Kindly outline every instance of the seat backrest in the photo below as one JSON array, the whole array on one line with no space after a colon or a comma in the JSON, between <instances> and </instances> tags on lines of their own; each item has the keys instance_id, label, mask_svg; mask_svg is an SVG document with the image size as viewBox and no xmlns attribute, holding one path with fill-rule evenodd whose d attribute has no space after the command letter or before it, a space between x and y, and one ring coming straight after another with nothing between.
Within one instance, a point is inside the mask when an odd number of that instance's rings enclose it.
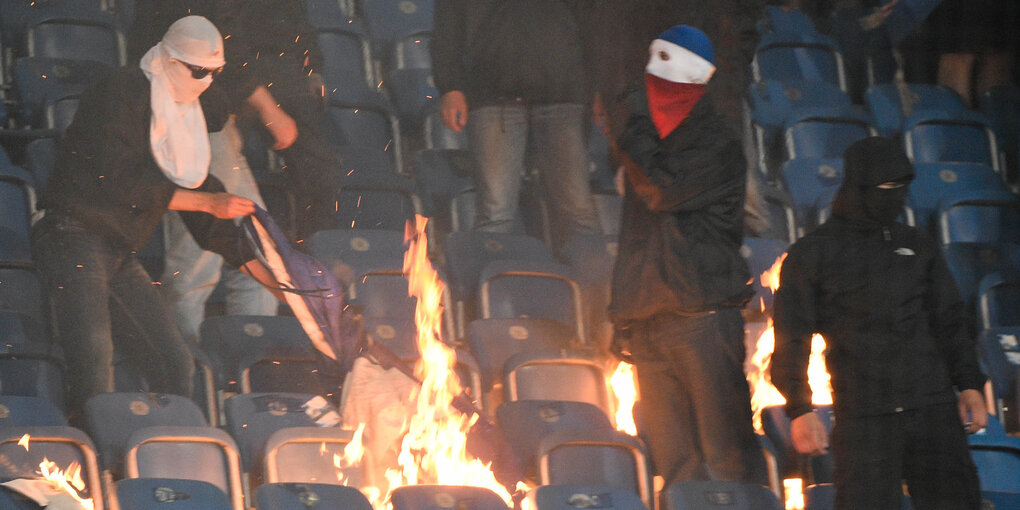
<instances>
[{"instance_id":1,"label":"seat backrest","mask_svg":"<svg viewBox=\"0 0 1020 510\"><path fill-rule=\"evenodd\" d=\"M439 485L412 485L397 488L392 491L391 496L393 510L439 510L453 508L464 510L507 510L507 504L497 494L490 490L482 487Z\"/></svg>"},{"instance_id":2,"label":"seat backrest","mask_svg":"<svg viewBox=\"0 0 1020 510\"><path fill-rule=\"evenodd\" d=\"M364 15L369 33L373 40L381 44L391 43L402 37L419 32L428 32L432 30L433 0L403 0L399 1L383 0L362 0L359 4Z\"/></svg>"},{"instance_id":3,"label":"seat backrest","mask_svg":"<svg viewBox=\"0 0 1020 510\"><path fill-rule=\"evenodd\" d=\"M579 284L571 277L569 268L556 262L527 260L494 260L484 266L479 276L479 301L481 318L503 318L528 317L558 320L574 327L578 338L583 342L587 341L584 326L584 300Z\"/></svg>"},{"instance_id":4,"label":"seat backrest","mask_svg":"<svg viewBox=\"0 0 1020 510\"><path fill-rule=\"evenodd\" d=\"M124 478L173 478L204 481L214 485L229 496L233 510L244 510L244 499L241 480L241 467L237 446L231 437L223 430L213 427L155 426L137 430L129 438L126 445Z\"/></svg>"},{"instance_id":5,"label":"seat backrest","mask_svg":"<svg viewBox=\"0 0 1020 510\"><path fill-rule=\"evenodd\" d=\"M286 427L305 426L315 426L314 410L309 410L308 403L317 397L311 394L293 393L273 393L261 392L234 395L225 401L224 406L226 421L226 429L234 439L238 446L244 470L248 473L259 477L266 443L269 437L276 431ZM322 403L327 407L333 407L322 399ZM315 410L324 406L316 405Z\"/></svg>"},{"instance_id":6,"label":"seat backrest","mask_svg":"<svg viewBox=\"0 0 1020 510\"><path fill-rule=\"evenodd\" d=\"M731 508L735 510L782 510L784 506L773 493L763 486L751 483L712 481L691 481L670 484L666 489L662 498L664 510L708 510L720 507Z\"/></svg>"},{"instance_id":7,"label":"seat backrest","mask_svg":"<svg viewBox=\"0 0 1020 510\"><path fill-rule=\"evenodd\" d=\"M19 478L37 478L45 458L51 463L46 468L50 470L59 469L67 473L73 470L74 464L81 469L81 480L84 484L84 489L79 492L80 497L92 500L95 510L101 510L105 508L95 447L89 437L79 429L65 426L13 426L0 428L0 458L5 459L0 465L0 480L6 481Z\"/></svg>"},{"instance_id":8,"label":"seat backrest","mask_svg":"<svg viewBox=\"0 0 1020 510\"><path fill-rule=\"evenodd\" d=\"M449 234L444 241L443 248L451 289L455 300L469 300L474 296L480 282L479 278L483 268L492 260L511 259L551 261L555 260L551 250L537 238L521 234L508 234L478 231L457 231Z\"/></svg>"},{"instance_id":9,"label":"seat backrest","mask_svg":"<svg viewBox=\"0 0 1020 510\"><path fill-rule=\"evenodd\" d=\"M483 391L488 391L498 384L502 384L504 363L512 356L519 353L536 351L566 349L578 341L572 328L568 325L555 320L530 318L502 318L500 319L476 319L467 325L465 340L470 351L478 361L481 374Z\"/></svg>"},{"instance_id":10,"label":"seat backrest","mask_svg":"<svg viewBox=\"0 0 1020 510\"><path fill-rule=\"evenodd\" d=\"M503 375L505 400L558 400L590 403L605 411L609 416L614 414L610 404L607 377L601 363L595 359L594 352L573 349L556 351L527 351L510 356L504 364Z\"/></svg>"},{"instance_id":11,"label":"seat backrest","mask_svg":"<svg viewBox=\"0 0 1020 510\"><path fill-rule=\"evenodd\" d=\"M241 366L239 362L246 353L259 353L268 351L275 347L288 347L301 348L312 344L298 320L294 317L284 316L253 316L225 315L211 317L204 320L200 328L201 347L209 356L218 379L217 386L221 388L227 388L230 382L240 381Z\"/></svg>"},{"instance_id":12,"label":"seat backrest","mask_svg":"<svg viewBox=\"0 0 1020 510\"><path fill-rule=\"evenodd\" d=\"M956 112L949 112L922 110L904 120L903 133L904 147L911 161L925 163L952 162L965 162L978 163L990 166L998 171L1000 167L998 141L987 119L975 112L970 111Z\"/></svg>"},{"instance_id":13,"label":"seat backrest","mask_svg":"<svg viewBox=\"0 0 1020 510\"><path fill-rule=\"evenodd\" d=\"M333 508L349 510L372 510L372 506L364 494L356 488L328 483L267 483L259 486L255 492L255 509L260 510L308 510L309 506L318 506L322 508Z\"/></svg>"},{"instance_id":14,"label":"seat backrest","mask_svg":"<svg viewBox=\"0 0 1020 510\"><path fill-rule=\"evenodd\" d=\"M341 474L348 485L357 487L365 485L366 475L364 468L357 466L337 466L335 457L344 458L344 450L353 438L353 433L336 427L286 427L278 430L269 436L265 448L265 455L261 460L265 483L341 483Z\"/></svg>"},{"instance_id":15,"label":"seat backrest","mask_svg":"<svg viewBox=\"0 0 1020 510\"><path fill-rule=\"evenodd\" d=\"M869 86L865 92L864 100L880 133L885 136L898 135L902 130L905 119L916 111L925 110L934 110L948 112L966 111L968 108L961 96L950 88L938 85L917 83L909 84L884 83Z\"/></svg>"},{"instance_id":16,"label":"seat backrest","mask_svg":"<svg viewBox=\"0 0 1020 510\"><path fill-rule=\"evenodd\" d=\"M44 398L60 410L66 410L65 397L64 356L59 346L51 343L26 342L24 343L0 343L0 392L9 395ZM4 270L0 270L0 282L4 276Z\"/></svg>"},{"instance_id":17,"label":"seat backrest","mask_svg":"<svg viewBox=\"0 0 1020 510\"><path fill-rule=\"evenodd\" d=\"M1012 197L1000 176L989 166L977 163L964 163L945 162L941 163L914 163L915 175L910 185L909 202L916 214L917 226L925 228L935 223L934 215L939 204L964 199L1007 199Z\"/></svg>"},{"instance_id":18,"label":"seat backrest","mask_svg":"<svg viewBox=\"0 0 1020 510\"><path fill-rule=\"evenodd\" d=\"M151 510L155 508L172 508L186 506L187 510L231 510L231 504L226 494L213 484L204 481L166 478L137 478L118 480L115 485L117 498L120 510Z\"/></svg>"},{"instance_id":19,"label":"seat backrest","mask_svg":"<svg viewBox=\"0 0 1020 510\"><path fill-rule=\"evenodd\" d=\"M527 400L502 402L496 410L497 422L517 456L519 465L525 468L526 475L537 482L537 456L541 440L550 433L557 430L594 430L599 429L614 430L606 412L593 404L580 402Z\"/></svg>"},{"instance_id":20,"label":"seat backrest","mask_svg":"<svg viewBox=\"0 0 1020 510\"><path fill-rule=\"evenodd\" d=\"M574 510L580 508L599 508L611 510L647 510L639 496L633 491L616 487L585 485L562 484L535 487L526 494L525 498L534 510Z\"/></svg>"},{"instance_id":21,"label":"seat backrest","mask_svg":"<svg viewBox=\"0 0 1020 510\"><path fill-rule=\"evenodd\" d=\"M875 130L860 116L840 114L826 109L821 111L812 109L792 117L788 121L785 136L787 158L824 158L841 159L846 149L855 142L875 134Z\"/></svg>"},{"instance_id":22,"label":"seat backrest","mask_svg":"<svg viewBox=\"0 0 1020 510\"><path fill-rule=\"evenodd\" d=\"M1007 270L993 273L984 276L978 284L977 301L980 324L981 328L1020 327L1020 276L1014 271Z\"/></svg>"},{"instance_id":23,"label":"seat backrest","mask_svg":"<svg viewBox=\"0 0 1020 510\"><path fill-rule=\"evenodd\" d=\"M41 57L22 57L15 61L13 68L14 92L18 99L19 123L37 128L52 127L46 125L44 112L46 107L65 97L78 96L90 86L98 82L114 68L96 62L63 58Z\"/></svg>"},{"instance_id":24,"label":"seat backrest","mask_svg":"<svg viewBox=\"0 0 1020 510\"><path fill-rule=\"evenodd\" d=\"M8 395L0 395L0 427L35 426L68 426L64 413L49 401L43 397Z\"/></svg>"},{"instance_id":25,"label":"seat backrest","mask_svg":"<svg viewBox=\"0 0 1020 510\"><path fill-rule=\"evenodd\" d=\"M137 430L147 427L160 425L171 426L195 426L199 427L208 425L201 409L187 397L169 394L154 394L139 392L111 392L97 394L85 402L86 430L95 441L99 449L101 469L109 470L117 477L122 476L124 455L128 440Z\"/></svg>"},{"instance_id":26,"label":"seat backrest","mask_svg":"<svg viewBox=\"0 0 1020 510\"><path fill-rule=\"evenodd\" d=\"M27 29L25 37L28 56L63 58L81 60L96 61L111 68L117 68L126 64L126 45L123 33L117 26L115 20L107 20L76 18L52 18L42 20Z\"/></svg>"},{"instance_id":27,"label":"seat backrest","mask_svg":"<svg viewBox=\"0 0 1020 510\"><path fill-rule=\"evenodd\" d=\"M958 199L938 204L939 237L943 245L952 242L981 243L1020 243L1020 200L1014 199L1005 201L999 200L984 200Z\"/></svg>"},{"instance_id":28,"label":"seat backrest","mask_svg":"<svg viewBox=\"0 0 1020 510\"><path fill-rule=\"evenodd\" d=\"M638 494L649 508L654 508L654 498L645 447L637 438L615 430L596 429L592 430L562 430L549 432L540 442L538 454L540 485L574 484L607 486L631 490Z\"/></svg>"},{"instance_id":29,"label":"seat backrest","mask_svg":"<svg viewBox=\"0 0 1020 510\"><path fill-rule=\"evenodd\" d=\"M361 275L377 270L402 271L404 254L403 233L392 230L360 228L327 230L315 232L307 242L313 256L336 274L341 281L349 282ZM348 267L336 267L341 264Z\"/></svg>"},{"instance_id":30,"label":"seat backrest","mask_svg":"<svg viewBox=\"0 0 1020 510\"><path fill-rule=\"evenodd\" d=\"M978 346L983 369L987 374L992 384L993 392L996 398L1003 398L1012 393L1016 383L1017 375L1020 370L1020 327L983 328L978 335Z\"/></svg>"},{"instance_id":31,"label":"seat backrest","mask_svg":"<svg viewBox=\"0 0 1020 510\"><path fill-rule=\"evenodd\" d=\"M821 81L836 85L842 90L846 91L846 82L841 55L833 41L827 37L815 34L787 34L771 33L763 35L757 47L752 65L752 71L755 81L772 80L788 80Z\"/></svg>"}]
</instances>

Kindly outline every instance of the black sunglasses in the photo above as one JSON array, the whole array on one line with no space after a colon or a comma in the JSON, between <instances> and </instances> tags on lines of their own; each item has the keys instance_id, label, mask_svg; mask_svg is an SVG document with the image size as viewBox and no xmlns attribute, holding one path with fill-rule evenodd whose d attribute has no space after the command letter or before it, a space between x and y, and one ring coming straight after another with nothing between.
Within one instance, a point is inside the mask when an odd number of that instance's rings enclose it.
<instances>
[{"instance_id":1,"label":"black sunglasses","mask_svg":"<svg viewBox=\"0 0 1020 510\"><path fill-rule=\"evenodd\" d=\"M183 61L177 60L179 62L189 69L193 78L197 80L201 80L211 73L214 79L223 72L224 67L220 67L213 69L193 65Z\"/></svg>"}]
</instances>

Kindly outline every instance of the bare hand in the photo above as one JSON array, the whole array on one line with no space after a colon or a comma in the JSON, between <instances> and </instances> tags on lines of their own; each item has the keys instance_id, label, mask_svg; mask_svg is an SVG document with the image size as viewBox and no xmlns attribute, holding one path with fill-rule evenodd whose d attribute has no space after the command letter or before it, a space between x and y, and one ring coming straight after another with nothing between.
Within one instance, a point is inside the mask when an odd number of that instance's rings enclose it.
<instances>
[{"instance_id":1,"label":"bare hand","mask_svg":"<svg viewBox=\"0 0 1020 510\"><path fill-rule=\"evenodd\" d=\"M974 433L981 429L986 427L988 423L988 416L984 396L977 390L970 389L960 392L958 399L958 407L961 419L968 433Z\"/></svg>"},{"instance_id":2,"label":"bare hand","mask_svg":"<svg viewBox=\"0 0 1020 510\"><path fill-rule=\"evenodd\" d=\"M466 124L468 116L468 108L465 95L460 91L455 90L446 93L441 97L440 110L441 120L446 127L456 132L461 132Z\"/></svg>"},{"instance_id":3,"label":"bare hand","mask_svg":"<svg viewBox=\"0 0 1020 510\"><path fill-rule=\"evenodd\" d=\"M262 119L266 128L274 138L275 142L272 148L275 150L281 150L290 147L296 140L298 136L298 131L296 123L293 118L280 108L277 107L262 113Z\"/></svg>"},{"instance_id":4,"label":"bare hand","mask_svg":"<svg viewBox=\"0 0 1020 510\"><path fill-rule=\"evenodd\" d=\"M208 195L207 212L221 219L232 219L247 216L255 212L255 204L250 200L239 196L226 193L211 193L206 195Z\"/></svg>"},{"instance_id":5,"label":"bare hand","mask_svg":"<svg viewBox=\"0 0 1020 510\"><path fill-rule=\"evenodd\" d=\"M829 445L828 435L818 415L813 412L808 412L792 420L791 425L791 438L797 452L815 456L827 454Z\"/></svg>"}]
</instances>

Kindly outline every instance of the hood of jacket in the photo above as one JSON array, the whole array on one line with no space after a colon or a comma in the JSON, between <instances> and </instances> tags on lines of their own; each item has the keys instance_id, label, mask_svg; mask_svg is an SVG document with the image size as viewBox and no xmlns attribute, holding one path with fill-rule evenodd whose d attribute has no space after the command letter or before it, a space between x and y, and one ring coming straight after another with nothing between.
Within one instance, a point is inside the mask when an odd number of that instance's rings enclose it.
<instances>
[{"instance_id":1,"label":"hood of jacket","mask_svg":"<svg viewBox=\"0 0 1020 510\"><path fill-rule=\"evenodd\" d=\"M914 173L912 165L899 143L889 138L876 136L863 139L851 145L844 153L844 178L835 198L832 209L832 216L859 228L871 229L883 227L894 221L902 210L906 200L909 182L913 179ZM901 187L890 189L880 189L878 185L889 182L901 183Z\"/></svg>"}]
</instances>

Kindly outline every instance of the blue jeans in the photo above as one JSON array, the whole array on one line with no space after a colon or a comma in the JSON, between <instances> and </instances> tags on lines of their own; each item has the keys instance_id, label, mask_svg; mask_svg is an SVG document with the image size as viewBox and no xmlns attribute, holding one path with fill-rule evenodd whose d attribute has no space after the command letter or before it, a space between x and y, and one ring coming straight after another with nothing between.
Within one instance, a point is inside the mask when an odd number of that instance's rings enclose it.
<instances>
[{"instance_id":1,"label":"blue jeans","mask_svg":"<svg viewBox=\"0 0 1020 510\"><path fill-rule=\"evenodd\" d=\"M33 258L53 307L56 335L64 352L69 386L69 414L79 416L87 399L99 393L114 391L113 364L115 345L146 378L150 391L191 396L194 365L190 352L174 324L170 310L148 273L127 250L114 247L101 237L67 216L51 211L33 226Z\"/></svg>"},{"instance_id":2,"label":"blue jeans","mask_svg":"<svg viewBox=\"0 0 1020 510\"><path fill-rule=\"evenodd\" d=\"M256 280L236 269L224 265L222 256L201 248L193 238L177 212L171 211L165 215L166 242L165 269L161 278L164 295L173 308L175 320L182 335L186 341L198 344L200 325L205 316L206 302L222 278L226 287L226 315L275 315L279 304L276 298ZM241 152L242 144L241 135L232 117L220 132L209 133L211 152L210 173L222 182L227 192L251 199L259 205L265 207L254 178L246 160Z\"/></svg>"},{"instance_id":3,"label":"blue jeans","mask_svg":"<svg viewBox=\"0 0 1020 510\"><path fill-rule=\"evenodd\" d=\"M522 179L525 174L527 162L537 168L550 212L550 218L555 226L553 244L558 248L575 234L593 234L601 231L589 184L585 121L586 108L579 104L526 105L520 102L504 105L480 107L471 111L467 127L470 147L478 162L478 172L475 178L477 193L477 213L474 229L495 232L511 232L516 217Z\"/></svg>"}]
</instances>

